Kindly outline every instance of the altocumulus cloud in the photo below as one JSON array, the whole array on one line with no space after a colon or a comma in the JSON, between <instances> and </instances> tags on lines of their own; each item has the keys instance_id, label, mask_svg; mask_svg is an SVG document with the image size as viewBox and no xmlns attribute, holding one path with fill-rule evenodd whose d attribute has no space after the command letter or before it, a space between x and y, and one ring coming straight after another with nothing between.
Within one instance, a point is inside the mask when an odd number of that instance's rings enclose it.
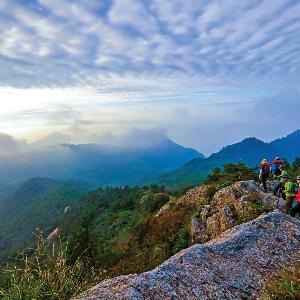
<instances>
[{"instance_id":1,"label":"altocumulus cloud","mask_svg":"<svg viewBox=\"0 0 300 300\"><path fill-rule=\"evenodd\" d=\"M212 79L211 84L227 81L242 79L256 80L258 76L266 78L284 73L288 76L296 76L299 72L299 55L300 5L299 1L284 0L212 1L180 0L166 1L152 0L148 1L128 0L95 1L39 0L20 1L2 0L0 6L0 25L1 31L0 42L1 84L23 86L53 86L90 85L106 86L114 83L114 77L127 79L124 84L134 85L134 77L149 78L165 77L178 78L187 77L199 84L200 79Z\"/></svg>"}]
</instances>

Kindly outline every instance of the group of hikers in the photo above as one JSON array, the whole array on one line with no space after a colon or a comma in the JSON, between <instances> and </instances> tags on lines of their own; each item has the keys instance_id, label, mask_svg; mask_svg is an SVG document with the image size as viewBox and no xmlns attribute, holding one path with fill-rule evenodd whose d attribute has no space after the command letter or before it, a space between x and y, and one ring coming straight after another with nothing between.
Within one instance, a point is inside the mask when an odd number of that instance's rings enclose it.
<instances>
[{"instance_id":1,"label":"group of hikers","mask_svg":"<svg viewBox=\"0 0 300 300\"><path fill-rule=\"evenodd\" d=\"M286 202L286 213L287 213L294 217L298 213L300 213L300 174L296 179L297 183L293 182L292 178L289 175L287 171L286 164L280 157L276 157L275 161L268 163L266 159L263 159L261 163L259 177L263 185L264 191L268 193L267 186L267 181L270 176L272 172L272 168L274 167L274 173L273 171L274 180L278 180L279 182L273 191L274 195L281 195ZM293 201L296 200L296 203Z\"/></svg>"}]
</instances>

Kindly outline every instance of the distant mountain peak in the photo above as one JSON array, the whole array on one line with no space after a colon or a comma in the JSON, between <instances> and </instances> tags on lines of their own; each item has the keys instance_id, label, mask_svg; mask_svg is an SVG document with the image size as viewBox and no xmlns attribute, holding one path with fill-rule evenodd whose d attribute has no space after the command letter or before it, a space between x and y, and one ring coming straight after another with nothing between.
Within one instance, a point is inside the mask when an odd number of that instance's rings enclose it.
<instances>
[{"instance_id":1,"label":"distant mountain peak","mask_svg":"<svg viewBox=\"0 0 300 300\"><path fill-rule=\"evenodd\" d=\"M250 138L246 138L239 143L242 143L247 142L248 143L249 142L264 143L262 140L258 139L255 137L248 137Z\"/></svg>"},{"instance_id":2,"label":"distant mountain peak","mask_svg":"<svg viewBox=\"0 0 300 300\"><path fill-rule=\"evenodd\" d=\"M266 143L254 137L248 137L250 138L246 138L241 141L224 147L220 152L224 151L228 151L228 150L232 151L232 149L236 149L242 147L244 148L245 147L251 148L257 146L262 146L267 145Z\"/></svg>"},{"instance_id":3,"label":"distant mountain peak","mask_svg":"<svg viewBox=\"0 0 300 300\"><path fill-rule=\"evenodd\" d=\"M232 145L230 146L243 145L252 145L250 146L257 145L263 145L267 144L263 141L255 137L248 137L250 138L246 138L239 142Z\"/></svg>"}]
</instances>

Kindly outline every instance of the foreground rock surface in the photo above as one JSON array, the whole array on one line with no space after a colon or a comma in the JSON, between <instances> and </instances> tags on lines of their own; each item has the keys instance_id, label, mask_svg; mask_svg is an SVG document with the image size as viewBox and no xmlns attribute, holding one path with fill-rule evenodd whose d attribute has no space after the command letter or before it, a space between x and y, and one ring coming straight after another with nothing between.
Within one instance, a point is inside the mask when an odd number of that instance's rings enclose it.
<instances>
[{"instance_id":1,"label":"foreground rock surface","mask_svg":"<svg viewBox=\"0 0 300 300\"><path fill-rule=\"evenodd\" d=\"M198 244L180 252L155 269L144 273L118 277L104 281L87 292L85 296L76 299L136 299L243 299L260 299L260 294L265 282L269 276L280 272L285 267L289 268L299 259L300 245L300 222L294 218L288 216L279 211L275 211L261 216L253 221L237 226L227 231L217 238L205 244Z\"/></svg>"}]
</instances>

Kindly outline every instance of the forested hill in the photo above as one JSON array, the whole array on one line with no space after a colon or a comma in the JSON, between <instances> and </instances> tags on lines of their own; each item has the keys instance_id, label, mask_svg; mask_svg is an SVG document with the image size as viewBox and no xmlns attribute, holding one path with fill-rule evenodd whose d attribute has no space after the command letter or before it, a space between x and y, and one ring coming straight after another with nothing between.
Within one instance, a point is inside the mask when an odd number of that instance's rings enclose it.
<instances>
[{"instance_id":1,"label":"forested hill","mask_svg":"<svg viewBox=\"0 0 300 300\"><path fill-rule=\"evenodd\" d=\"M70 184L65 182L46 178L35 178L26 182L14 193L0 202L0 261L6 258L10 255L15 255L16 251L31 245L34 238L34 234L36 227L42 227L45 233L49 233L59 224L65 222L67 217L64 213L66 207L75 205L75 204L85 192L85 191L75 185Z\"/></svg>"}]
</instances>

